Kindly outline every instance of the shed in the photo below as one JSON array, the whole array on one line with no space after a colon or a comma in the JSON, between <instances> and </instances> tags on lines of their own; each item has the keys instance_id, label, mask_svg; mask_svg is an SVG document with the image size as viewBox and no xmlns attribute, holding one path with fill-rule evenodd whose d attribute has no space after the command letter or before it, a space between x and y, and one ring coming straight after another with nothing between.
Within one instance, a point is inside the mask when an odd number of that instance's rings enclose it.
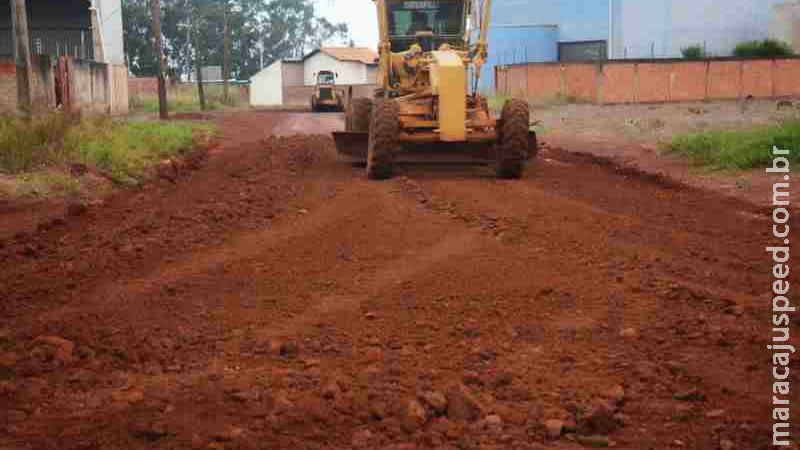
<instances>
[{"instance_id":1,"label":"shed","mask_svg":"<svg viewBox=\"0 0 800 450\"><path fill-rule=\"evenodd\" d=\"M299 60L279 60L264 69L260 71L251 78L250 91L250 104L254 106L276 106L285 104L286 87L294 85L297 86L302 86L303 80L303 63Z\"/></svg>"}]
</instances>

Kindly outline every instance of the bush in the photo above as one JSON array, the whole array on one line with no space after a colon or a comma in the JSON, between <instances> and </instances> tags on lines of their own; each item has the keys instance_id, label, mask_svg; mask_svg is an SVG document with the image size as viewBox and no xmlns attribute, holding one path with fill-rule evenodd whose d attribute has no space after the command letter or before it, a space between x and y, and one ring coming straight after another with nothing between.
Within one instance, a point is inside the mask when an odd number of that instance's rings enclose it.
<instances>
[{"instance_id":1,"label":"bush","mask_svg":"<svg viewBox=\"0 0 800 450\"><path fill-rule=\"evenodd\" d=\"M789 43L774 39L766 39L762 41L751 41L738 44L734 51L734 56L744 58L769 58L787 56L791 56L793 52Z\"/></svg>"},{"instance_id":2,"label":"bush","mask_svg":"<svg viewBox=\"0 0 800 450\"><path fill-rule=\"evenodd\" d=\"M10 173L16 173L34 169L56 161L60 161L64 158L61 142L76 119L61 113L39 114L28 120L15 117L6 117L0 118L0 171Z\"/></svg>"},{"instance_id":3,"label":"bush","mask_svg":"<svg viewBox=\"0 0 800 450\"><path fill-rule=\"evenodd\" d=\"M765 167L771 162L773 145L783 150L791 150L789 158L792 162L800 162L800 121L792 120L780 124L765 126L746 131L714 131L690 133L676 137L665 149L669 152L688 156L704 164L721 169L748 169L756 167Z\"/></svg>"},{"instance_id":4,"label":"bush","mask_svg":"<svg viewBox=\"0 0 800 450\"><path fill-rule=\"evenodd\" d=\"M694 60L706 58L706 54L705 51L701 45L691 45L693 46L686 47L681 49L681 53L685 59Z\"/></svg>"}]
</instances>

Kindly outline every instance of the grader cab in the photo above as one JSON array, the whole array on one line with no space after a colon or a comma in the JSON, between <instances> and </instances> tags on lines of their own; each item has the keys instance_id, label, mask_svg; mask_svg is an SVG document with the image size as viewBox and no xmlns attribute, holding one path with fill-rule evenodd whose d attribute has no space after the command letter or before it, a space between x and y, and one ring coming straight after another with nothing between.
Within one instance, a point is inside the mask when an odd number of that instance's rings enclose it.
<instances>
[{"instance_id":1,"label":"grader cab","mask_svg":"<svg viewBox=\"0 0 800 450\"><path fill-rule=\"evenodd\" d=\"M498 178L519 178L522 174L526 160L536 154L536 136L530 129L529 108L525 101L513 99L506 102L498 119L493 117L486 99L477 90L481 69L487 59L487 36L492 0L484 0L480 13L477 35L468 27L473 17L473 0L375 0L379 17L380 36L378 85L373 98L348 98L346 109L346 131L333 133L340 158L355 164L366 164L368 176L372 179L384 179L390 177L396 164L411 163L493 164Z\"/></svg>"}]
</instances>

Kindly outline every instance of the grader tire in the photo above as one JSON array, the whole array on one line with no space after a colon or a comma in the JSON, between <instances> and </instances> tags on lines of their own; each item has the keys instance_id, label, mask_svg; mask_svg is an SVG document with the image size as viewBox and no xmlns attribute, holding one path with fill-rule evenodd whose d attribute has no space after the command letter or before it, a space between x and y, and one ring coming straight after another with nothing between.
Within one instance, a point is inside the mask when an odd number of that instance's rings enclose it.
<instances>
[{"instance_id":1,"label":"grader tire","mask_svg":"<svg viewBox=\"0 0 800 450\"><path fill-rule=\"evenodd\" d=\"M352 106L351 131L356 132L368 132L370 128L370 124L373 106L372 100L367 98L358 98L352 100Z\"/></svg>"},{"instance_id":2,"label":"grader tire","mask_svg":"<svg viewBox=\"0 0 800 450\"><path fill-rule=\"evenodd\" d=\"M372 119L369 136L367 171L368 177L373 180L383 180L392 177L394 156L399 150L398 140L400 131L399 122L399 109L394 99L381 98L375 101L373 108Z\"/></svg>"},{"instance_id":3,"label":"grader tire","mask_svg":"<svg viewBox=\"0 0 800 450\"><path fill-rule=\"evenodd\" d=\"M511 99L504 105L501 115L501 127L497 151L496 172L499 179L519 179L522 175L529 148L529 108L526 102L518 99Z\"/></svg>"}]
</instances>

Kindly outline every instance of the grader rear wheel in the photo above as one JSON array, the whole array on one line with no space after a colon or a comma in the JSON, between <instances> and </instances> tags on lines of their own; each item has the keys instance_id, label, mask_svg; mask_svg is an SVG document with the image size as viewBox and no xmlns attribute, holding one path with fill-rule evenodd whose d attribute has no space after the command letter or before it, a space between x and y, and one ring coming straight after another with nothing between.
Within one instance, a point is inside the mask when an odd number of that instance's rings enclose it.
<instances>
[{"instance_id":1,"label":"grader rear wheel","mask_svg":"<svg viewBox=\"0 0 800 450\"><path fill-rule=\"evenodd\" d=\"M502 179L517 179L522 176L524 165L529 149L529 108L526 102L518 99L511 99L505 104L501 114L501 127L497 151L496 172L497 176Z\"/></svg>"},{"instance_id":2,"label":"grader rear wheel","mask_svg":"<svg viewBox=\"0 0 800 450\"><path fill-rule=\"evenodd\" d=\"M394 155L399 151L398 139L400 130L398 104L392 99L380 98L374 102L371 126L369 132L369 138L367 172L369 178L375 180L389 179L392 175Z\"/></svg>"}]
</instances>

